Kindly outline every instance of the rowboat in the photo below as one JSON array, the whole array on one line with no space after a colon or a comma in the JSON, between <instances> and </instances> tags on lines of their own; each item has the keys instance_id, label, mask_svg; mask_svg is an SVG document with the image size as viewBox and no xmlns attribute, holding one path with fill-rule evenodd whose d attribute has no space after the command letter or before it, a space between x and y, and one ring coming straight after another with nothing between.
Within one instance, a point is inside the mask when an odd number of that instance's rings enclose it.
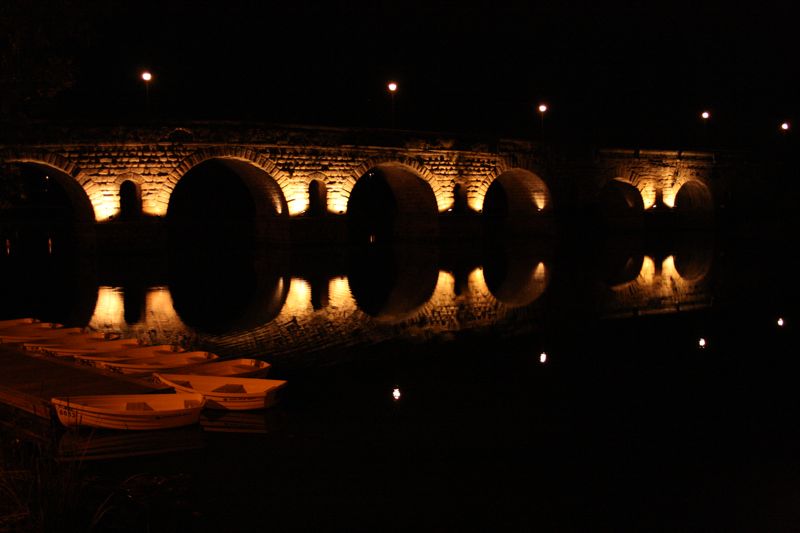
<instances>
[{"instance_id":1,"label":"rowboat","mask_svg":"<svg viewBox=\"0 0 800 533\"><path fill-rule=\"evenodd\" d=\"M257 359L240 358L228 360L210 362L184 367L178 369L180 373L199 375L218 376L229 376L257 378L262 378L266 376L270 367L269 363Z\"/></svg>"},{"instance_id":2,"label":"rowboat","mask_svg":"<svg viewBox=\"0 0 800 533\"><path fill-rule=\"evenodd\" d=\"M185 351L181 348L170 345L154 345L146 346L141 344L135 339L118 339L109 341L103 341L77 346L57 346L49 347L45 350L52 355L66 357L72 357L89 360L95 359L100 360L106 360L132 358L144 356L150 353L157 355Z\"/></svg>"},{"instance_id":3,"label":"rowboat","mask_svg":"<svg viewBox=\"0 0 800 533\"><path fill-rule=\"evenodd\" d=\"M152 358L185 353L186 350L170 345L155 345L145 346L130 343L127 347L121 345L112 350L85 350L81 352L77 349L70 350L70 349L59 350L57 355L62 356L71 355L75 360L85 364L96 365L100 362L130 362Z\"/></svg>"},{"instance_id":4,"label":"rowboat","mask_svg":"<svg viewBox=\"0 0 800 533\"><path fill-rule=\"evenodd\" d=\"M0 334L5 335L11 335L35 333L39 333L43 331L65 329L63 324L51 322L22 322L24 323L10 324L0 327ZM65 328L68 329L80 329L78 328Z\"/></svg>"},{"instance_id":5,"label":"rowboat","mask_svg":"<svg viewBox=\"0 0 800 533\"><path fill-rule=\"evenodd\" d=\"M205 403L203 395L195 393L178 393L172 394L104 395L63 397L53 397L51 402L61 423L67 427L84 426L88 427L133 430L143 430L173 428L197 423Z\"/></svg>"},{"instance_id":6,"label":"rowboat","mask_svg":"<svg viewBox=\"0 0 800 533\"><path fill-rule=\"evenodd\" d=\"M28 318L20 318L14 319L0 320L0 329L11 327L30 325L40 322L38 319L32 318L26 317Z\"/></svg>"},{"instance_id":7,"label":"rowboat","mask_svg":"<svg viewBox=\"0 0 800 533\"><path fill-rule=\"evenodd\" d=\"M177 368L212 360L217 359L218 355L208 352L195 351L191 352L173 353L169 355L153 357L143 359L133 360L129 362L107 361L97 361L96 366L109 370L126 374L146 373L164 370L171 370Z\"/></svg>"},{"instance_id":8,"label":"rowboat","mask_svg":"<svg viewBox=\"0 0 800 533\"><path fill-rule=\"evenodd\" d=\"M43 339L31 342L26 342L22 345L26 350L37 351L46 351L53 348L65 348L81 346L91 346L93 342L99 344L105 341L119 339L119 333L99 332L79 332L75 333L70 333L55 338Z\"/></svg>"},{"instance_id":9,"label":"rowboat","mask_svg":"<svg viewBox=\"0 0 800 533\"><path fill-rule=\"evenodd\" d=\"M213 409L238 410L247 410L262 409L270 406L275 403L277 391L285 385L287 381L279 380L195 375L191 374L165 374L157 373L153 375L166 385L173 387L176 391L188 393L194 392L202 394L207 402L206 407Z\"/></svg>"},{"instance_id":10,"label":"rowboat","mask_svg":"<svg viewBox=\"0 0 800 533\"><path fill-rule=\"evenodd\" d=\"M26 342L32 342L57 339L66 335L78 333L82 332L82 328L64 328L61 324L45 323L40 323L30 327L8 328L0 331L0 343L13 344L22 344Z\"/></svg>"}]
</instances>

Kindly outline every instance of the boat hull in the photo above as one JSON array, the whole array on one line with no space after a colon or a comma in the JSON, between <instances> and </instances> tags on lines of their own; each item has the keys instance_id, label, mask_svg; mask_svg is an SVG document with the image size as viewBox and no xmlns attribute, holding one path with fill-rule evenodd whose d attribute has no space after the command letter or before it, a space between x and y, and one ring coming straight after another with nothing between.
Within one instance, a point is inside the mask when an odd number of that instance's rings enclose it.
<instances>
[{"instance_id":1,"label":"boat hull","mask_svg":"<svg viewBox=\"0 0 800 533\"><path fill-rule=\"evenodd\" d=\"M99 399L108 400L110 396L83 396L67 398L54 398L50 401L54 407L59 420L65 427L84 427L129 430L148 430L181 427L197 423L205 403L204 397L198 394L181 394L169 395L154 394L150 395L132 395L115 397L113 406L105 402L99 405ZM157 404L155 408L143 409L138 406Z\"/></svg>"},{"instance_id":2,"label":"boat hull","mask_svg":"<svg viewBox=\"0 0 800 533\"><path fill-rule=\"evenodd\" d=\"M216 361L189 366L178 369L175 373L215 376L222 376L250 378L262 378L266 376L270 368L270 364L256 359L251 359L241 358L232 360Z\"/></svg>"},{"instance_id":3,"label":"boat hull","mask_svg":"<svg viewBox=\"0 0 800 533\"><path fill-rule=\"evenodd\" d=\"M205 362L209 362L218 358L218 355L207 352L184 352L178 354L159 357L151 357L133 362L122 362L98 361L97 366L104 369L125 374L139 374L151 372L157 372Z\"/></svg>"},{"instance_id":4,"label":"boat hull","mask_svg":"<svg viewBox=\"0 0 800 533\"><path fill-rule=\"evenodd\" d=\"M210 409L229 410L257 410L266 408L275 404L278 391L287 383L282 380L269 380L261 379L206 376L186 374L163 374L155 373L154 377L179 392L190 393L200 393L206 400L206 407ZM214 390L224 385L239 385L243 389L248 388L249 392L237 392Z\"/></svg>"}]
</instances>

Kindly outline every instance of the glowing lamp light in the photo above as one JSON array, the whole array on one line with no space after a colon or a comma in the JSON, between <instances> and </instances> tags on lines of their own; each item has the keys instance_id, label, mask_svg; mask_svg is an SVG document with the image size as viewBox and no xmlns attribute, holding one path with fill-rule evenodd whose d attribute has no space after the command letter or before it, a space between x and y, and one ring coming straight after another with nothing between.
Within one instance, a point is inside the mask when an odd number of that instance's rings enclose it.
<instances>
[{"instance_id":1,"label":"glowing lamp light","mask_svg":"<svg viewBox=\"0 0 800 533\"><path fill-rule=\"evenodd\" d=\"M547 356L546 352L542 352L539 357L539 362L541 363L545 363L547 360Z\"/></svg>"},{"instance_id":2,"label":"glowing lamp light","mask_svg":"<svg viewBox=\"0 0 800 533\"><path fill-rule=\"evenodd\" d=\"M706 347L707 343L705 339L706 338L700 338L698 342L698 345L701 349Z\"/></svg>"},{"instance_id":3,"label":"glowing lamp light","mask_svg":"<svg viewBox=\"0 0 800 533\"><path fill-rule=\"evenodd\" d=\"M396 82L389 82L387 85L388 90L392 93L396 92L398 88L398 86Z\"/></svg>"},{"instance_id":4,"label":"glowing lamp light","mask_svg":"<svg viewBox=\"0 0 800 533\"><path fill-rule=\"evenodd\" d=\"M789 130L790 129L790 125L788 122L784 122L780 125L780 129L785 132Z\"/></svg>"},{"instance_id":5,"label":"glowing lamp light","mask_svg":"<svg viewBox=\"0 0 800 533\"><path fill-rule=\"evenodd\" d=\"M784 325L784 319L781 317L777 319L777 324L779 327L783 327Z\"/></svg>"},{"instance_id":6,"label":"glowing lamp light","mask_svg":"<svg viewBox=\"0 0 800 533\"><path fill-rule=\"evenodd\" d=\"M545 104L540 104L538 107L538 111L541 113L545 113L548 109L548 106Z\"/></svg>"},{"instance_id":7,"label":"glowing lamp light","mask_svg":"<svg viewBox=\"0 0 800 533\"><path fill-rule=\"evenodd\" d=\"M141 79L146 82L147 82L151 81L153 76L152 75L149 71L143 71L141 75Z\"/></svg>"},{"instance_id":8,"label":"glowing lamp light","mask_svg":"<svg viewBox=\"0 0 800 533\"><path fill-rule=\"evenodd\" d=\"M709 111L703 111L701 114L701 118L705 120L709 119L711 115Z\"/></svg>"},{"instance_id":9,"label":"glowing lamp light","mask_svg":"<svg viewBox=\"0 0 800 533\"><path fill-rule=\"evenodd\" d=\"M392 392L392 396L395 401L398 401L401 397L401 393L399 388L394 388Z\"/></svg>"}]
</instances>

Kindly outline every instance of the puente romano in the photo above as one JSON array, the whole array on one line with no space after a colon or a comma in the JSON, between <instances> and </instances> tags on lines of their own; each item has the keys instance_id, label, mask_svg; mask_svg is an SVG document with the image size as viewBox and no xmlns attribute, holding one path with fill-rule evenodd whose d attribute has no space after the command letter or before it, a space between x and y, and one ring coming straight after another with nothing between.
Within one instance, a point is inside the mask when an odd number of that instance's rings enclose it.
<instances>
[{"instance_id":1,"label":"puente romano","mask_svg":"<svg viewBox=\"0 0 800 533\"><path fill-rule=\"evenodd\" d=\"M652 229L708 228L731 197L731 184L748 184L740 161L733 155L678 151L560 148L524 140L490 140L430 133L209 123L107 128L49 126L5 134L0 159L12 180L35 182L28 194L49 190L41 198L59 197L56 204L40 201L41 209L0 209L0 241L6 245L0 260L14 267L16 257L32 256L46 266L62 247L81 259L108 252L127 261L139 252L171 251L189 237L187 252L170 255L166 276L148 261L131 263L146 285L133 287L89 261L83 262L64 320L139 337L154 335L163 343L193 335L192 344L223 352L245 354L264 347L279 357L427 335L447 335L493 327L536 328L573 307L551 310L546 302L591 298L598 313L608 317L679 311L709 305L707 278L714 250L707 240L676 240L664 249L641 243L614 251L603 265L580 258L558 263L551 236L577 221L572 230L604 228L638 239ZM221 325L197 312L199 294L241 295L228 315L235 318ZM242 242L255 246L260 267L253 270L226 254ZM198 261L192 253L204 246L223 262ZM26 300L32 288L15 283L7 296ZM237 235L249 233L251 240L237 241Z\"/></svg>"},{"instance_id":2,"label":"puente romano","mask_svg":"<svg viewBox=\"0 0 800 533\"><path fill-rule=\"evenodd\" d=\"M60 184L70 201L73 219L84 228L98 228L118 220L143 218L156 221L168 217L182 184L195 174L205 173L240 182L252 200L257 240L266 243L290 243L319 233L291 229L293 220L323 218L327 240L399 241L434 240L473 231L486 225L454 224L449 220L493 220L508 236L553 231L558 215L597 214L607 220L622 220L635 225L652 213L676 213L692 223L707 223L728 194L728 176L734 164L710 153L624 149L574 150L557 149L525 140L485 140L428 133L297 127L267 127L225 123L194 123L177 125L104 128L96 127L46 127L10 136L0 148L2 161L34 169Z\"/></svg>"}]
</instances>

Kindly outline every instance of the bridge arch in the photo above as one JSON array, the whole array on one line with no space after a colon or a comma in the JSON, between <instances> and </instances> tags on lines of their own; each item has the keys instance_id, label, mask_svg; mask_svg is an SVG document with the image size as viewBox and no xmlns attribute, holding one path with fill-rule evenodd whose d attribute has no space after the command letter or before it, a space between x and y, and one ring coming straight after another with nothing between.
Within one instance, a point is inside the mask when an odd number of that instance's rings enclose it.
<instances>
[{"instance_id":1,"label":"bridge arch","mask_svg":"<svg viewBox=\"0 0 800 533\"><path fill-rule=\"evenodd\" d=\"M521 168L510 168L501 172L492 179L484 182L482 188L484 192L480 194L473 193L472 198L468 198L468 203L482 213L487 228L492 234L500 236L513 236L528 235L548 228L548 215L552 207L552 201L549 188L542 178L532 171Z\"/></svg>"},{"instance_id":2,"label":"bridge arch","mask_svg":"<svg viewBox=\"0 0 800 533\"><path fill-rule=\"evenodd\" d=\"M510 168L500 168L492 175L482 180L477 187L470 188L467 192L467 203L474 211L485 212L487 197L501 193L512 202L508 206L508 215L532 215L552 208L552 199L549 187L543 178L533 171L517 167ZM493 199L489 198L491 205Z\"/></svg>"},{"instance_id":3,"label":"bridge arch","mask_svg":"<svg viewBox=\"0 0 800 533\"><path fill-rule=\"evenodd\" d=\"M239 176L253 196L258 212L271 212L278 216L288 214L287 192L291 177L283 171L272 161L264 155L252 149L234 146L226 147L222 146L201 150L184 159L166 178L150 209L152 214L161 215L166 214L172 194L179 181L190 171L206 161L213 160L220 162Z\"/></svg>"},{"instance_id":4,"label":"bridge arch","mask_svg":"<svg viewBox=\"0 0 800 533\"><path fill-rule=\"evenodd\" d=\"M598 191L593 201L591 208L595 218L593 222L607 228L628 230L642 227L644 223L645 201L641 191L634 183L622 178L615 178L606 182Z\"/></svg>"},{"instance_id":5,"label":"bridge arch","mask_svg":"<svg viewBox=\"0 0 800 533\"><path fill-rule=\"evenodd\" d=\"M181 234L180 239L192 241L194 236L201 237L205 234L210 240L229 246L258 246L269 243L288 241L288 229L283 221L289 217L288 204L279 180L286 184L289 179L280 172L280 178L276 178L267 170L271 167L253 153L251 158L233 157L226 151L213 150L196 155L191 166L186 161L179 167L180 179L171 186L166 213L173 222L173 235ZM233 237L239 239L238 245L234 242ZM190 200L193 193L197 200Z\"/></svg>"},{"instance_id":6,"label":"bridge arch","mask_svg":"<svg viewBox=\"0 0 800 533\"><path fill-rule=\"evenodd\" d=\"M103 218L103 196L100 190L93 185L89 179L85 177L78 166L60 155L50 152L26 152L14 154L8 154L1 158L8 163L24 165L39 169L47 173L64 191L68 198L73 209L73 215L77 222L87 223Z\"/></svg>"},{"instance_id":7,"label":"bridge arch","mask_svg":"<svg viewBox=\"0 0 800 533\"><path fill-rule=\"evenodd\" d=\"M139 218L143 214L142 197L142 185L144 181L140 175L132 173L123 173L116 178L115 183L118 194L118 207L117 212L120 220L131 220Z\"/></svg>"},{"instance_id":8,"label":"bridge arch","mask_svg":"<svg viewBox=\"0 0 800 533\"><path fill-rule=\"evenodd\" d=\"M383 244L408 240L432 240L438 236L437 200L429 182L418 175L413 168L398 162L385 162L368 168L353 186L348 199L347 210L351 239L357 243L376 243Z\"/></svg>"},{"instance_id":9,"label":"bridge arch","mask_svg":"<svg viewBox=\"0 0 800 533\"><path fill-rule=\"evenodd\" d=\"M349 179L343 184L342 191L343 195L348 198L357 182L371 170L376 168L403 167L409 170L419 178L427 183L434 195L438 212L443 212L452 206L453 201L452 194L441 182L440 178L435 174L420 161L412 158L404 157L390 157L372 157L363 161L351 171Z\"/></svg>"}]
</instances>

